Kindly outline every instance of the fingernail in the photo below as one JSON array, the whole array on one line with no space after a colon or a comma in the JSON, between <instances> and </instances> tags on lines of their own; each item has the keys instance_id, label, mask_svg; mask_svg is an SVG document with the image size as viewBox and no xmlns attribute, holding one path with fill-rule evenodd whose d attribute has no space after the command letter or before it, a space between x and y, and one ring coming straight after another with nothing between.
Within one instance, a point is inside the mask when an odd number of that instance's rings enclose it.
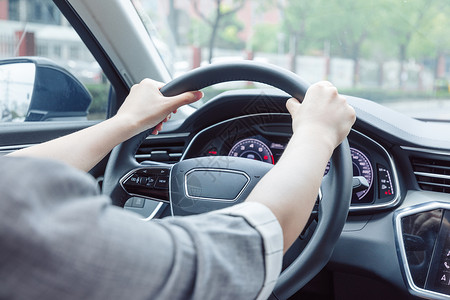
<instances>
[{"instance_id":1,"label":"fingernail","mask_svg":"<svg viewBox=\"0 0 450 300\"><path fill-rule=\"evenodd\" d=\"M203 92L199 91L197 91L193 92L194 95L196 100L198 100L202 98L203 96Z\"/></svg>"}]
</instances>

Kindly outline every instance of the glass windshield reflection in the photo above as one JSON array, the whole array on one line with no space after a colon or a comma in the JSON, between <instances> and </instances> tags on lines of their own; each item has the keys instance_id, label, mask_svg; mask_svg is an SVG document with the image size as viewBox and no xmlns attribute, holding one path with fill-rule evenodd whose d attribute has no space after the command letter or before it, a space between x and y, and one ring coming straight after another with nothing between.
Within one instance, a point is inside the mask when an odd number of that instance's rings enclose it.
<instances>
[{"instance_id":1,"label":"glass windshield reflection","mask_svg":"<svg viewBox=\"0 0 450 300\"><path fill-rule=\"evenodd\" d=\"M410 271L415 284L422 288L424 287L430 265L432 259L432 255L442 218L443 212L441 208L436 210L428 211L408 216L402 219L402 232L407 259Z\"/></svg>"},{"instance_id":2,"label":"glass windshield reflection","mask_svg":"<svg viewBox=\"0 0 450 300\"><path fill-rule=\"evenodd\" d=\"M0 65L0 122L16 122L23 121L27 114L30 102L32 97L35 78L36 66L32 63L13 63L7 64Z\"/></svg>"}]
</instances>

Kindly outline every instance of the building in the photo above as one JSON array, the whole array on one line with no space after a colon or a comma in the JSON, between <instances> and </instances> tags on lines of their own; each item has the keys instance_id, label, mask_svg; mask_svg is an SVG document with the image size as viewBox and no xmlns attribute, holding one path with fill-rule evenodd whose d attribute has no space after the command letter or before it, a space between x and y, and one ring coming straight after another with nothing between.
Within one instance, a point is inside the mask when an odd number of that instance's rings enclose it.
<instances>
[{"instance_id":1,"label":"building","mask_svg":"<svg viewBox=\"0 0 450 300\"><path fill-rule=\"evenodd\" d=\"M68 69L85 83L101 81L100 69L91 54L80 39L78 35L62 15L59 10L51 0L0 0L0 59L4 58L20 56L42 56L53 60L62 66Z\"/></svg>"}]
</instances>

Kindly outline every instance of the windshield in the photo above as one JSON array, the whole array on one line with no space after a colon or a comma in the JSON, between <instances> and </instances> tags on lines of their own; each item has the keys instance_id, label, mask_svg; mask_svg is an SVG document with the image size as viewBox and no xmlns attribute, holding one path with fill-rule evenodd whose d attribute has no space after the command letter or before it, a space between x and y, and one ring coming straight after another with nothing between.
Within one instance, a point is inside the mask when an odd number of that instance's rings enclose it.
<instances>
[{"instance_id":1,"label":"windshield","mask_svg":"<svg viewBox=\"0 0 450 300\"><path fill-rule=\"evenodd\" d=\"M450 17L450 1L446 0L342 0L338 1L320 0L264 0L132 0L162 58L174 77L205 64L248 59L271 63L293 71L311 83L322 80L330 80L344 94L366 98L400 111L415 118L450 121ZM206 90L206 101L231 85L218 85ZM233 87L252 88L246 83L234 83Z\"/></svg>"}]
</instances>

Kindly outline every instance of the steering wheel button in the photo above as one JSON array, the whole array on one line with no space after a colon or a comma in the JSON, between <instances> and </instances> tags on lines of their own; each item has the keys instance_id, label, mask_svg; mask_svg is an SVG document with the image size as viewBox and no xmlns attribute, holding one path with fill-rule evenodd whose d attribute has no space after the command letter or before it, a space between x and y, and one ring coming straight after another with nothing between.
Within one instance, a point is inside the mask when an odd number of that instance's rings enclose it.
<instances>
[{"instance_id":1,"label":"steering wheel button","mask_svg":"<svg viewBox=\"0 0 450 300\"><path fill-rule=\"evenodd\" d=\"M158 175L168 175L169 171L168 169L160 169L158 173Z\"/></svg>"},{"instance_id":2,"label":"steering wheel button","mask_svg":"<svg viewBox=\"0 0 450 300\"><path fill-rule=\"evenodd\" d=\"M154 186L156 179L155 181L155 177L148 177L147 179L146 186L151 188Z\"/></svg>"},{"instance_id":3,"label":"steering wheel button","mask_svg":"<svg viewBox=\"0 0 450 300\"><path fill-rule=\"evenodd\" d=\"M147 183L147 179L148 181L147 177L145 177L141 176L143 177L138 177L137 183L140 185L146 185Z\"/></svg>"},{"instance_id":4,"label":"steering wheel button","mask_svg":"<svg viewBox=\"0 0 450 300\"><path fill-rule=\"evenodd\" d=\"M155 188L163 189L167 189L169 185L169 180L167 176L161 176L159 177L158 177L155 184Z\"/></svg>"},{"instance_id":5,"label":"steering wheel button","mask_svg":"<svg viewBox=\"0 0 450 300\"><path fill-rule=\"evenodd\" d=\"M139 185L138 183L139 177L136 175L134 175L132 176L126 180L124 184L130 186L135 186Z\"/></svg>"},{"instance_id":6,"label":"steering wheel button","mask_svg":"<svg viewBox=\"0 0 450 300\"><path fill-rule=\"evenodd\" d=\"M134 199L133 197L132 205L130 206L137 208L143 208L145 204L145 199L136 197Z\"/></svg>"}]
</instances>

